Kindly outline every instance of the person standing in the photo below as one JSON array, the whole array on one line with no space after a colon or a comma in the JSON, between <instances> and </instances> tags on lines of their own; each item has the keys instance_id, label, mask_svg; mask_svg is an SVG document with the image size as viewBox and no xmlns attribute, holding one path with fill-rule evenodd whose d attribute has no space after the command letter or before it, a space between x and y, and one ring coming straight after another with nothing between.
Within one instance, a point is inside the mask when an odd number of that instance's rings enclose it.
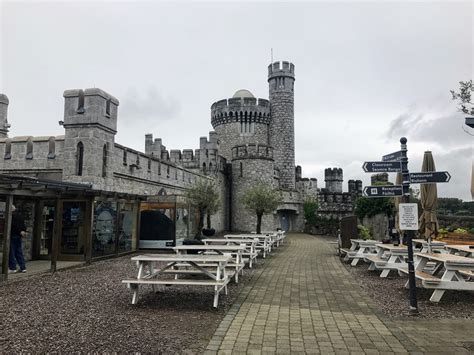
<instances>
[{"instance_id":1,"label":"person standing","mask_svg":"<svg viewBox=\"0 0 474 355\"><path fill-rule=\"evenodd\" d=\"M17 262L22 273L26 272L26 267L22 247L22 238L26 236L26 228L24 222L22 218L16 210L15 206L13 204L12 207L11 236L10 246L9 265L9 273L17 273L16 264Z\"/></svg>"}]
</instances>

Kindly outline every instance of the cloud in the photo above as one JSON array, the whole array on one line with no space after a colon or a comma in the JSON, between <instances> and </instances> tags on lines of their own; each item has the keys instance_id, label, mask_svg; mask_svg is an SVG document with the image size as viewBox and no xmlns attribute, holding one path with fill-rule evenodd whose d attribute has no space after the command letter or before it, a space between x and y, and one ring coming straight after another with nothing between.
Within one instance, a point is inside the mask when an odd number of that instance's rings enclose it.
<instances>
[{"instance_id":1,"label":"cloud","mask_svg":"<svg viewBox=\"0 0 474 355\"><path fill-rule=\"evenodd\" d=\"M136 88L129 88L121 98L120 112L121 117L125 118L124 122L132 123L134 124L146 121L166 121L177 117L181 109L180 102L175 98L171 96L165 96L156 86L152 86L147 89L138 91Z\"/></svg>"}]
</instances>

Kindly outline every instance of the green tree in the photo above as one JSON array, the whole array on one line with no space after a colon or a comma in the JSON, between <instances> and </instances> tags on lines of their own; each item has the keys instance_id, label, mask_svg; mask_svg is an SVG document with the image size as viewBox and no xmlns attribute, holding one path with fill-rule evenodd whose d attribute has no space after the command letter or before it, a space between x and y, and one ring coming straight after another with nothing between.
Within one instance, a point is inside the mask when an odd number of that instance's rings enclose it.
<instances>
[{"instance_id":1,"label":"green tree","mask_svg":"<svg viewBox=\"0 0 474 355\"><path fill-rule=\"evenodd\" d=\"M464 81L459 82L460 86L459 88L459 92L455 92L455 91L451 89L452 99L458 101L458 109L462 112L466 114L474 115L474 103L472 99L471 93L474 92L474 85L473 80L462 82Z\"/></svg>"},{"instance_id":2,"label":"green tree","mask_svg":"<svg viewBox=\"0 0 474 355\"><path fill-rule=\"evenodd\" d=\"M199 218L198 229L195 238L197 239L201 239L201 232L203 228L204 224L204 216L207 212L208 218L208 228L210 228L210 216L218 210L220 202L218 189L217 191L215 184L212 180L204 179L199 180L192 186L187 190L185 195L191 205L197 209L199 213Z\"/></svg>"},{"instance_id":3,"label":"green tree","mask_svg":"<svg viewBox=\"0 0 474 355\"><path fill-rule=\"evenodd\" d=\"M282 198L280 192L264 183L260 183L247 190L243 198L243 202L246 208L256 213L257 217L257 223L256 230L257 234L261 234L261 222L263 214L271 212L276 209L281 202Z\"/></svg>"},{"instance_id":4,"label":"green tree","mask_svg":"<svg viewBox=\"0 0 474 355\"><path fill-rule=\"evenodd\" d=\"M316 224L317 218L316 213L319 206L318 207L318 202L316 198L309 197L311 198L306 199L303 204L304 215L306 220L309 225L313 226Z\"/></svg>"}]
</instances>

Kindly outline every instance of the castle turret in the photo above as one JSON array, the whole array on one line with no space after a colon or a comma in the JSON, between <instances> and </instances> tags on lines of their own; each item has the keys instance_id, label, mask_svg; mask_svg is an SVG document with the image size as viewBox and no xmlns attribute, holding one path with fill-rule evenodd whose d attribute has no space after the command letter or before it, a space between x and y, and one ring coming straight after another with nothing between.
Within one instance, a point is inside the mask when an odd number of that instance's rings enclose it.
<instances>
[{"instance_id":1,"label":"castle turret","mask_svg":"<svg viewBox=\"0 0 474 355\"><path fill-rule=\"evenodd\" d=\"M106 178L111 178L112 161L112 154L114 146L114 140L117 128L117 113L119 102L115 97L97 88L83 90L66 90L63 95L65 99L64 123L62 123L65 129L64 158L68 163L64 165L63 174L65 179L70 181L87 182L94 184L94 188L107 189Z\"/></svg>"},{"instance_id":2,"label":"castle turret","mask_svg":"<svg viewBox=\"0 0 474 355\"><path fill-rule=\"evenodd\" d=\"M326 189L329 193L330 192L342 193L343 173L343 170L340 168L328 168L326 169L325 170L325 179Z\"/></svg>"},{"instance_id":3,"label":"castle turret","mask_svg":"<svg viewBox=\"0 0 474 355\"><path fill-rule=\"evenodd\" d=\"M157 138L153 140L153 134L149 133L145 135L145 153L159 158L161 157L161 151L166 149L166 147L162 145L162 140L161 138Z\"/></svg>"},{"instance_id":4,"label":"castle turret","mask_svg":"<svg viewBox=\"0 0 474 355\"><path fill-rule=\"evenodd\" d=\"M8 130L9 126L7 118L9 101L7 96L3 94L0 94L0 138L7 138L8 136Z\"/></svg>"},{"instance_id":5,"label":"castle turret","mask_svg":"<svg viewBox=\"0 0 474 355\"><path fill-rule=\"evenodd\" d=\"M248 90L238 90L231 98L218 101L212 104L211 109L211 122L216 134L216 139L220 141L219 150L219 154L223 156L230 162L232 156L231 150L235 145L250 144L268 144L268 127L270 123L270 109L269 101L265 99L257 98Z\"/></svg>"},{"instance_id":6,"label":"castle turret","mask_svg":"<svg viewBox=\"0 0 474 355\"><path fill-rule=\"evenodd\" d=\"M272 120L270 126L269 144L274 148L275 167L280 171L280 187L287 189L295 189L295 150L294 127L294 83L295 79L294 64L284 61L272 63L268 67L268 74L269 92L271 115Z\"/></svg>"}]
</instances>

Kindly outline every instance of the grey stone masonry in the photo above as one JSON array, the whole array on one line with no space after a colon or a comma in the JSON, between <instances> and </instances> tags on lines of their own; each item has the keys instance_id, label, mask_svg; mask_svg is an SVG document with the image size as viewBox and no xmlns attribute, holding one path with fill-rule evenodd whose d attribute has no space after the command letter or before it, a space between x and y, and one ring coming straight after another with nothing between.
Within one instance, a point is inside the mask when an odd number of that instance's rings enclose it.
<instances>
[{"instance_id":1,"label":"grey stone masonry","mask_svg":"<svg viewBox=\"0 0 474 355\"><path fill-rule=\"evenodd\" d=\"M272 121L270 125L270 145L274 147L274 151L275 167L280 171L280 187L287 189L295 189L295 147L294 124L294 85L295 77L293 64L285 61L270 64L268 68L268 76L270 105Z\"/></svg>"},{"instance_id":2,"label":"grey stone masonry","mask_svg":"<svg viewBox=\"0 0 474 355\"><path fill-rule=\"evenodd\" d=\"M3 94L0 94L0 138L6 138L8 135L8 129L9 127L7 119L9 100L7 96Z\"/></svg>"},{"instance_id":3,"label":"grey stone masonry","mask_svg":"<svg viewBox=\"0 0 474 355\"><path fill-rule=\"evenodd\" d=\"M235 145L248 144L268 144L268 126L270 123L270 108L269 101L261 98L243 97L236 97L218 101L212 104L211 109L211 123L216 132L220 143L219 148L219 154L229 160L231 159L231 150Z\"/></svg>"},{"instance_id":4,"label":"grey stone masonry","mask_svg":"<svg viewBox=\"0 0 474 355\"><path fill-rule=\"evenodd\" d=\"M342 193L343 173L343 170L340 168L328 168L326 169L325 170L325 177L326 189L329 193L330 192Z\"/></svg>"}]
</instances>

